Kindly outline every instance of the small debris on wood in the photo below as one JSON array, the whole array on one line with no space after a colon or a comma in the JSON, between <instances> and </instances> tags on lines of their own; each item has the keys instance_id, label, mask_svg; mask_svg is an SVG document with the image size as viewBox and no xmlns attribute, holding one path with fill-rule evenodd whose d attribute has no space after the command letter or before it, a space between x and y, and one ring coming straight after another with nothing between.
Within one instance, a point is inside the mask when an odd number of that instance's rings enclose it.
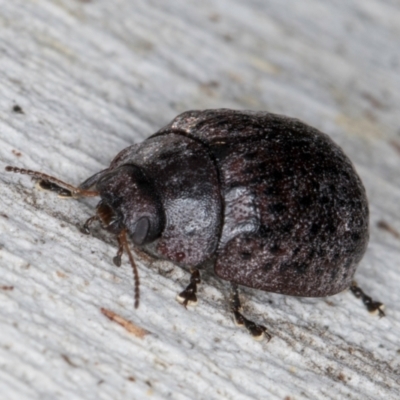
<instances>
[{"instance_id":1,"label":"small debris on wood","mask_svg":"<svg viewBox=\"0 0 400 400\"><path fill-rule=\"evenodd\" d=\"M338 380L345 382L347 380L345 375L344 374L340 372L337 377Z\"/></svg>"},{"instance_id":2,"label":"small debris on wood","mask_svg":"<svg viewBox=\"0 0 400 400\"><path fill-rule=\"evenodd\" d=\"M215 90L219 88L220 85L218 81L212 80L211 81L203 83L200 84L200 89L205 93L210 96L214 95L215 94Z\"/></svg>"},{"instance_id":3,"label":"small debris on wood","mask_svg":"<svg viewBox=\"0 0 400 400\"><path fill-rule=\"evenodd\" d=\"M394 148L400 155L400 142L393 140L391 140L390 143L393 148L394 146Z\"/></svg>"},{"instance_id":4,"label":"small debris on wood","mask_svg":"<svg viewBox=\"0 0 400 400\"><path fill-rule=\"evenodd\" d=\"M216 13L213 13L209 15L209 20L213 22L219 22L221 18L220 14Z\"/></svg>"},{"instance_id":5,"label":"small debris on wood","mask_svg":"<svg viewBox=\"0 0 400 400\"><path fill-rule=\"evenodd\" d=\"M67 364L68 364L73 367L77 368L78 367L75 363L74 364L71 360L66 354L61 354L61 356Z\"/></svg>"},{"instance_id":6,"label":"small debris on wood","mask_svg":"<svg viewBox=\"0 0 400 400\"><path fill-rule=\"evenodd\" d=\"M106 317L122 326L124 328L129 332L133 334L137 337L139 338L143 338L145 336L150 333L150 332L142 328L137 326L131 322L122 317L110 310L101 307L101 311Z\"/></svg>"},{"instance_id":7,"label":"small debris on wood","mask_svg":"<svg viewBox=\"0 0 400 400\"><path fill-rule=\"evenodd\" d=\"M13 149L12 152L16 157L21 157L22 155L22 153L18 151Z\"/></svg>"},{"instance_id":8,"label":"small debris on wood","mask_svg":"<svg viewBox=\"0 0 400 400\"><path fill-rule=\"evenodd\" d=\"M1 290L10 291L14 290L14 286L9 286L3 285L5 286L0 286L0 288Z\"/></svg>"},{"instance_id":9,"label":"small debris on wood","mask_svg":"<svg viewBox=\"0 0 400 400\"><path fill-rule=\"evenodd\" d=\"M24 114L24 109L23 111L22 107L17 104L16 104L12 107L12 111L16 113L23 114Z\"/></svg>"},{"instance_id":10,"label":"small debris on wood","mask_svg":"<svg viewBox=\"0 0 400 400\"><path fill-rule=\"evenodd\" d=\"M387 106L377 97L373 94L366 92L361 93L361 94L370 104L373 108L381 110L387 109Z\"/></svg>"},{"instance_id":11,"label":"small debris on wood","mask_svg":"<svg viewBox=\"0 0 400 400\"><path fill-rule=\"evenodd\" d=\"M378 228L379 228L388 232L398 239L400 239L400 233L394 228L386 222L382 220L377 223Z\"/></svg>"}]
</instances>

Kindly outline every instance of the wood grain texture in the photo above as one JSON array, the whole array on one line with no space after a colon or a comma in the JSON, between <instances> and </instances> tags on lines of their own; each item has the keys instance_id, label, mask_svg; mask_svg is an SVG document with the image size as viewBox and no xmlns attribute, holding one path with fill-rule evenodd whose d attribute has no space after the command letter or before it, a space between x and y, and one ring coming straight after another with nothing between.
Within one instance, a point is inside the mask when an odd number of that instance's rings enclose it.
<instances>
[{"instance_id":1,"label":"wood grain texture","mask_svg":"<svg viewBox=\"0 0 400 400\"><path fill-rule=\"evenodd\" d=\"M400 241L392 232L400 232L400 123L398 111L400 107L400 2L393 0L343 0L332 2L310 0L281 2L277 0L158 1L0 0L0 170L0 294L0 397L6 399L238 399L400 399ZM301 299L246 289L242 294L246 313L268 327L274 338L269 342L256 342L233 324L226 302L226 284L205 273L197 307L185 310L174 298L186 285L190 274L171 264L146 260L143 255L137 258L141 282L141 307L134 311L132 276L126 257L118 270L111 262L118 248L115 240L96 228L91 236L82 235L78 229L94 211L95 200L63 200L35 189L29 178L5 173L4 166L11 165L40 170L75 184L107 166L118 151L151 135L184 110L223 107L270 111L298 118L329 134L353 160L366 188L370 203L371 241L355 278L365 291L386 304L387 318L371 317L349 291L324 299ZM103 307L151 333L140 340L108 319L100 312Z\"/></svg>"}]
</instances>

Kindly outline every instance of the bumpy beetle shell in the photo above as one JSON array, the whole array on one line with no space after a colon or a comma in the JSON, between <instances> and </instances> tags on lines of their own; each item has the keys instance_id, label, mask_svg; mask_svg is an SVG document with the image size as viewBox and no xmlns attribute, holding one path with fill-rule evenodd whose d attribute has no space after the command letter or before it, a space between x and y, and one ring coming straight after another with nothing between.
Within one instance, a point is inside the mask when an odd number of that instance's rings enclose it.
<instances>
[{"instance_id":1,"label":"bumpy beetle shell","mask_svg":"<svg viewBox=\"0 0 400 400\"><path fill-rule=\"evenodd\" d=\"M215 273L223 279L245 286L283 294L315 297L332 295L349 287L356 268L366 249L368 238L368 207L365 190L350 161L339 147L326 135L298 120L265 112L221 110L186 111L144 142L125 149L117 156L107 172L129 163L139 166L154 187L163 210L163 227L159 238L144 248L157 256L182 264L197 266L210 259L215 260Z\"/></svg>"}]
</instances>

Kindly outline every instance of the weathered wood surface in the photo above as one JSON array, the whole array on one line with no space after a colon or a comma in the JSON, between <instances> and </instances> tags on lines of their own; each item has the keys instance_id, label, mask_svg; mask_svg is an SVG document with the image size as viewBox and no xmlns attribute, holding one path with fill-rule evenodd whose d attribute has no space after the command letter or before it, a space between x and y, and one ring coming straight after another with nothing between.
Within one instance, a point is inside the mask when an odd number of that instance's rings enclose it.
<instances>
[{"instance_id":1,"label":"weathered wood surface","mask_svg":"<svg viewBox=\"0 0 400 400\"><path fill-rule=\"evenodd\" d=\"M256 341L234 326L225 301L226 285L207 275L199 292L199 307L185 311L175 300L175 295L187 284L188 273L170 264L139 262L142 301L139 310L133 310L132 274L126 259L119 270L110 262L116 251L116 242L98 229L88 238L77 229L93 212L94 201L69 201L35 190L28 178L0 172L0 398L5 399L297 399L400 399L400 120L400 2L393 0L292 1L238 0L196 1L0 0L0 169L9 164L41 170L75 183L105 167L119 150L148 136L184 110L225 107L271 111L297 117L331 135L353 159L368 191L371 213L371 242L356 276L360 286L387 305L387 318L371 317L349 292L324 299L299 299L245 289L245 311L268 326L274 337L269 343ZM108 309L151 333L139 338L105 317L100 308Z\"/></svg>"}]
</instances>

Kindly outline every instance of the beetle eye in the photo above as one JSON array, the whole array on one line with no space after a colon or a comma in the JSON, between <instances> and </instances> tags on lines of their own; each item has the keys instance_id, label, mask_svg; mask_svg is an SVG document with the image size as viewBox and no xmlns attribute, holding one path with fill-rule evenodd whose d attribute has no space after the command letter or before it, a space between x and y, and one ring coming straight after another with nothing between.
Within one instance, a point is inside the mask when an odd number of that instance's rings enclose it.
<instances>
[{"instance_id":1,"label":"beetle eye","mask_svg":"<svg viewBox=\"0 0 400 400\"><path fill-rule=\"evenodd\" d=\"M149 218L145 217L141 217L137 223L136 222L135 230L132 236L132 239L135 244L139 245L143 244L147 236L150 226Z\"/></svg>"}]
</instances>

